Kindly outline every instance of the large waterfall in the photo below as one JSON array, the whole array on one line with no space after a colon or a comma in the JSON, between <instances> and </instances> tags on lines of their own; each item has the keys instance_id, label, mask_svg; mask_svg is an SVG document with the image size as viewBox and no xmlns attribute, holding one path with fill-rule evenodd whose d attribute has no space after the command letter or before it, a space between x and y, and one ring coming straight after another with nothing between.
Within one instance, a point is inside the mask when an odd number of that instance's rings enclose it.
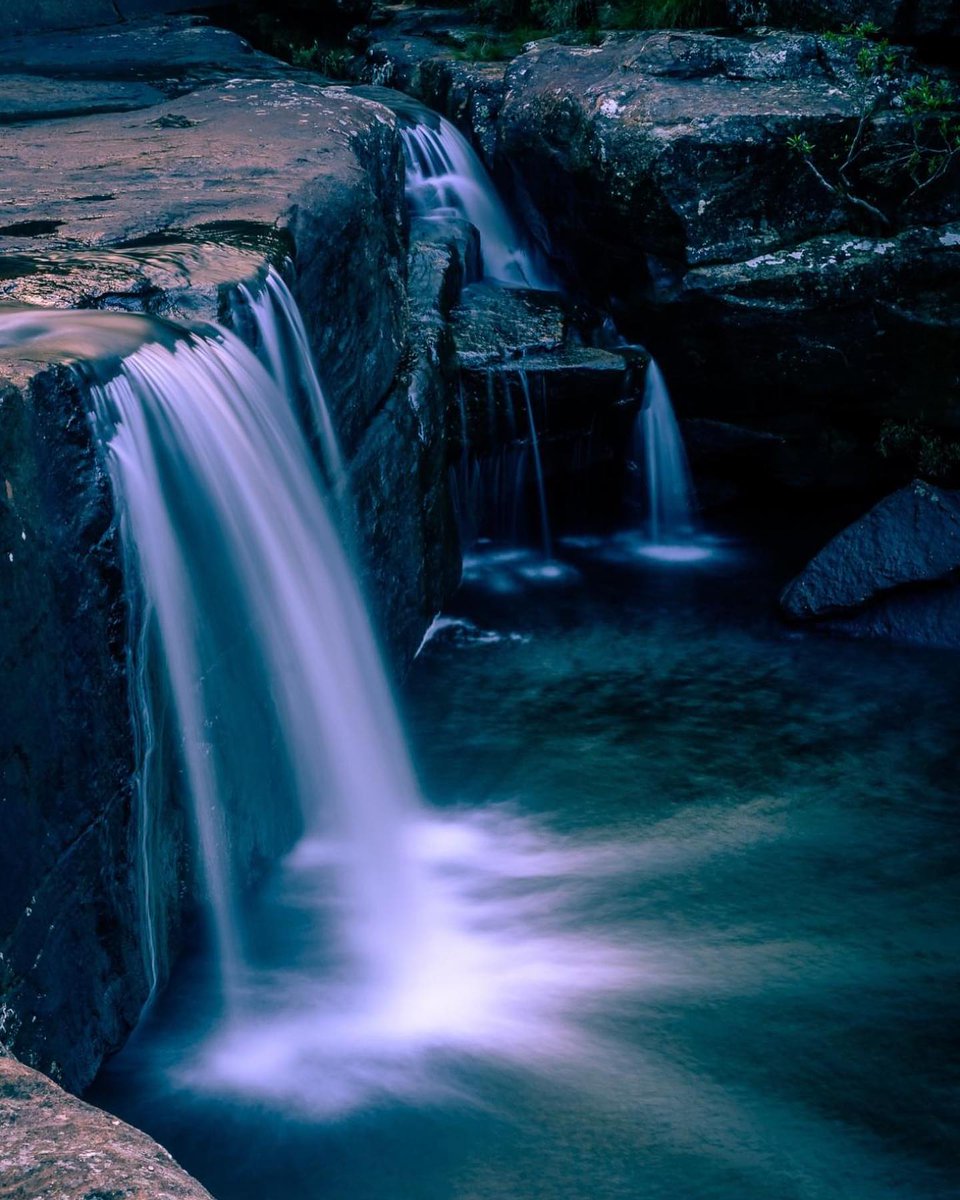
<instances>
[{"instance_id":1,"label":"large waterfall","mask_svg":"<svg viewBox=\"0 0 960 1200\"><path fill-rule=\"evenodd\" d=\"M212 991L206 984L186 1041L161 1051L164 1076L180 1089L221 1092L322 1112L350 1110L378 1095L443 1090L445 1055L451 1051L531 1063L580 1057L585 1045L578 1019L590 997L619 992L638 978L636 956L588 925L572 928L562 914L586 878L620 864L607 848L564 843L507 811L437 813L423 803L365 608L331 513L341 468L322 397L293 301L279 277L272 274L243 296L252 348L217 325L189 329L126 314L25 312L6 317L0 334L38 357L106 361L106 372L84 368L118 506L131 590L131 695L138 735L144 957L155 982L161 972L163 899L151 871L166 824L157 808L176 787L192 808L219 969ZM296 841L294 849L251 900L238 846ZM135 1057L152 1044L147 1036L129 1051Z\"/></svg>"},{"instance_id":2,"label":"large waterfall","mask_svg":"<svg viewBox=\"0 0 960 1200\"><path fill-rule=\"evenodd\" d=\"M258 805L281 811L293 805L309 838L326 840L335 871L343 949L367 974L390 975L406 939L415 936L417 892L405 847L406 825L417 802L415 784L365 611L330 517L309 441L279 384L244 344L224 329L205 336L186 335L169 345L147 344L128 356L111 382L93 387L96 416L123 515L123 533L136 555L177 725L228 994L242 988L244 951L236 920L229 811ZM276 333L276 311L263 330ZM275 276L266 285L276 294L280 283ZM297 358L286 357L287 369L297 370Z\"/></svg>"}]
</instances>

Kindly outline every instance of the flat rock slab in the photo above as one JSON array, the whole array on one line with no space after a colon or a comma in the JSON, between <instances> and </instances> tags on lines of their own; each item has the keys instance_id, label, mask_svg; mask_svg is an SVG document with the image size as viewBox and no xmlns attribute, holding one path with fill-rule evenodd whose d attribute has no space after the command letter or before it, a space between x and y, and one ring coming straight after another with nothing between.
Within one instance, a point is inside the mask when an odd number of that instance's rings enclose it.
<instances>
[{"instance_id":1,"label":"flat rock slab","mask_svg":"<svg viewBox=\"0 0 960 1200\"><path fill-rule=\"evenodd\" d=\"M4 124L106 112L130 111L163 102L166 94L155 86L137 81L64 80L24 74L0 75L0 124Z\"/></svg>"},{"instance_id":2,"label":"flat rock slab","mask_svg":"<svg viewBox=\"0 0 960 1200\"><path fill-rule=\"evenodd\" d=\"M934 228L920 227L887 237L873 237L844 234L827 235L735 263L719 264L692 270L683 278L683 299L722 298L737 304L738 309L771 307L800 314L829 307L839 308L862 300L864 295L891 294L922 283L931 287L960 279L960 221Z\"/></svg>"},{"instance_id":3,"label":"flat rock slab","mask_svg":"<svg viewBox=\"0 0 960 1200\"><path fill-rule=\"evenodd\" d=\"M5 1200L107 1200L212 1200L208 1192L181 1169L165 1149L142 1132L62 1091L54 1082L10 1057L0 1046L0 1196Z\"/></svg>"},{"instance_id":4,"label":"flat rock slab","mask_svg":"<svg viewBox=\"0 0 960 1200\"><path fill-rule=\"evenodd\" d=\"M556 349L563 345L567 327L566 313L554 294L507 289L487 284L476 284L465 290L461 304L453 316L453 334L461 366L476 368L521 355Z\"/></svg>"},{"instance_id":5,"label":"flat rock slab","mask_svg":"<svg viewBox=\"0 0 960 1200\"><path fill-rule=\"evenodd\" d=\"M372 121L393 122L387 111L366 101L336 96L315 85L276 79L261 81L230 81L133 114L111 114L8 128L0 141L0 251L23 251L25 237L45 236L57 243L96 245L120 243L168 229L222 228L240 223L276 224L300 187L319 176L357 170L353 141L366 132Z\"/></svg>"},{"instance_id":6,"label":"flat rock slab","mask_svg":"<svg viewBox=\"0 0 960 1200\"><path fill-rule=\"evenodd\" d=\"M960 493L943 490L922 481L917 481L884 499L864 516L837 535L786 588L780 600L785 614L796 619L815 619L862 606L889 591L911 585L927 585L942 581L960 568Z\"/></svg>"}]
</instances>

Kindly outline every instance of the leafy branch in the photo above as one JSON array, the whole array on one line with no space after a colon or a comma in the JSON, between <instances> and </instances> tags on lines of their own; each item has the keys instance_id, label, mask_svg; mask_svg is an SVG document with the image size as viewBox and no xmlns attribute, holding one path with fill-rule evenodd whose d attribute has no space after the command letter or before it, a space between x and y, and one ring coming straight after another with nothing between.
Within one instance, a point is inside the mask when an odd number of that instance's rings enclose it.
<instances>
[{"instance_id":1,"label":"leafy branch","mask_svg":"<svg viewBox=\"0 0 960 1200\"><path fill-rule=\"evenodd\" d=\"M885 230L895 226L895 215L945 178L960 160L960 117L950 112L960 107L957 95L947 80L922 74L905 85L894 78L901 56L885 39L877 40L878 29L868 22L825 37L832 42L852 46L854 38L865 41L853 60L861 80L856 86L859 94L858 120L854 132L829 167L802 130L786 138L787 148L797 155L818 185L843 204Z\"/></svg>"}]
</instances>

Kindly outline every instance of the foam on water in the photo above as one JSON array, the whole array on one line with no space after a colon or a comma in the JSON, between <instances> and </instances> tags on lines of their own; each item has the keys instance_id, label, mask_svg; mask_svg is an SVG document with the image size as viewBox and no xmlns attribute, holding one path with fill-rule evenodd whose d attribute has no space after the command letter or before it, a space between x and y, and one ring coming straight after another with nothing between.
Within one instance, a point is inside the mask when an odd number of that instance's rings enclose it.
<instances>
[{"instance_id":1,"label":"foam on water","mask_svg":"<svg viewBox=\"0 0 960 1200\"><path fill-rule=\"evenodd\" d=\"M425 816L408 829L408 849L421 868L430 910L438 916L425 937L407 947L409 970L386 987L367 988L352 974L315 960L316 943L304 942L293 965L251 976L241 1015L221 1026L193 1057L173 1070L174 1082L191 1089L259 1099L274 1106L327 1117L365 1107L385 1098L438 1102L454 1089L465 1099L451 1064L464 1058L546 1071L597 1060L598 1048L589 1020L629 995L666 986L678 969L665 952L646 949L630 931L591 921L588 913L599 882L630 878L640 859L621 844L565 839L502 807L447 816ZM285 865L279 886L288 922L299 903L310 907L327 889L326 876L341 850L324 842L303 842ZM610 1046L601 1057L616 1058Z\"/></svg>"}]
</instances>

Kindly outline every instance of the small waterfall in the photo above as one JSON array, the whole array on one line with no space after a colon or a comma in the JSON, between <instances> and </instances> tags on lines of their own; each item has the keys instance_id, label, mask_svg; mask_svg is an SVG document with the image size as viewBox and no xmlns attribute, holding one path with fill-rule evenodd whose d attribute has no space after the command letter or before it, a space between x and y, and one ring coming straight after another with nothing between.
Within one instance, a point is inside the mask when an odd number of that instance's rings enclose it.
<instances>
[{"instance_id":1,"label":"small waterfall","mask_svg":"<svg viewBox=\"0 0 960 1200\"><path fill-rule=\"evenodd\" d=\"M545 560L553 560L553 543L545 479L529 374L523 367L515 371L489 367L486 372L487 421L481 435L484 444L479 453L471 442L466 400L461 383L458 393L461 451L458 463L450 470L451 488L462 545L468 548L479 540L489 539L514 545L535 540L537 531ZM537 528L531 529L528 483L531 459L536 490ZM527 436L518 418L518 410L522 411Z\"/></svg>"},{"instance_id":2,"label":"small waterfall","mask_svg":"<svg viewBox=\"0 0 960 1200\"><path fill-rule=\"evenodd\" d=\"M205 335L183 335L170 344L147 343L125 358L115 378L92 387L96 426L104 441L122 516L122 534L138 564L164 668L198 835L226 990L234 998L243 992L245 951L237 917L230 813L263 814L264 821L290 824L291 807L311 840L324 843L335 881L342 952L359 974L389 981L401 973L416 935L417 883L404 847L407 828L418 806L417 789L371 630L327 507L314 457L291 404L253 352L229 332L215 328ZM265 321L264 346L283 346L274 359L279 375L308 372L291 357L299 340L277 321ZM277 314L283 297L278 278L268 281ZM253 311L264 313L266 301L253 294Z\"/></svg>"},{"instance_id":3,"label":"small waterfall","mask_svg":"<svg viewBox=\"0 0 960 1200\"><path fill-rule=\"evenodd\" d=\"M646 374L642 406L635 425L634 450L636 461L642 464L642 483L647 515L647 533L652 547L680 545L691 540L695 533L695 497L683 442L664 379L656 363L651 359Z\"/></svg>"},{"instance_id":4,"label":"small waterfall","mask_svg":"<svg viewBox=\"0 0 960 1200\"><path fill-rule=\"evenodd\" d=\"M438 117L431 122L404 123L401 128L407 171L407 197L412 210L418 215L429 216L451 211L467 218L479 230L484 276L506 286L551 290L554 286L537 267L532 254L500 197L491 178L466 138L446 118Z\"/></svg>"},{"instance_id":5,"label":"small waterfall","mask_svg":"<svg viewBox=\"0 0 960 1200\"><path fill-rule=\"evenodd\" d=\"M522 369L518 372L524 398L529 428L537 484L541 526L541 533L544 556L549 561L553 556L553 549L543 470L536 424L534 417L528 376L526 371Z\"/></svg>"}]
</instances>

